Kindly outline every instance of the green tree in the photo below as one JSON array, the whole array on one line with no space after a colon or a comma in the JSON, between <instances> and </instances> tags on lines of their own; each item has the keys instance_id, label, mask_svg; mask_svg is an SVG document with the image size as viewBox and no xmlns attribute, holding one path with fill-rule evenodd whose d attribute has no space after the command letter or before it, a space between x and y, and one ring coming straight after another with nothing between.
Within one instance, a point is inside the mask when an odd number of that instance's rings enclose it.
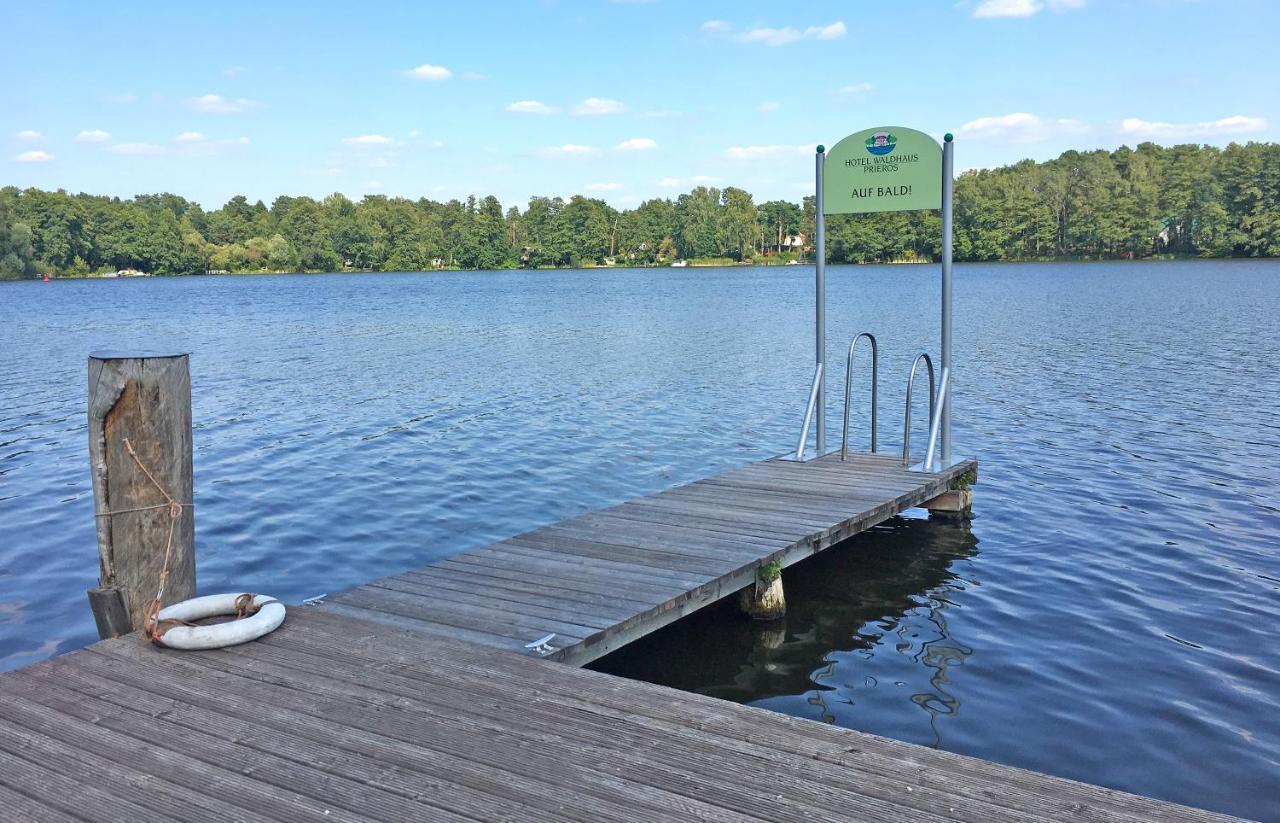
<instances>
[{"instance_id":1,"label":"green tree","mask_svg":"<svg viewBox=\"0 0 1280 823\"><path fill-rule=\"evenodd\" d=\"M17 222L8 204L4 199L0 199L0 279L17 279L35 274L33 262L34 255L33 232L25 223Z\"/></svg>"}]
</instances>

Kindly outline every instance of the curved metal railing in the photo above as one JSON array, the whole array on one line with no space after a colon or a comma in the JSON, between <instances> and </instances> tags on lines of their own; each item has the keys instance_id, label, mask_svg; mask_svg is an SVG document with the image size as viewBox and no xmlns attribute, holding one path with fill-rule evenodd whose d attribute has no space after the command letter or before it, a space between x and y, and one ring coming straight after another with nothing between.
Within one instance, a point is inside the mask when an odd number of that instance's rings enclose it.
<instances>
[{"instance_id":1,"label":"curved metal railing","mask_svg":"<svg viewBox=\"0 0 1280 823\"><path fill-rule=\"evenodd\" d=\"M919 365L922 359L926 364L929 382L929 421L934 422L937 400L934 367L930 356L926 353L921 353L912 363L906 395L902 460L904 466L909 464L910 458L910 441L913 386Z\"/></svg>"},{"instance_id":2,"label":"curved metal railing","mask_svg":"<svg viewBox=\"0 0 1280 823\"><path fill-rule=\"evenodd\" d=\"M842 461L847 460L853 359L858 341L863 338L868 339L871 349L872 364L871 379L870 441L872 454L877 451L878 344L875 336L867 332L863 332L854 337L850 345L847 357L841 456Z\"/></svg>"}]
</instances>

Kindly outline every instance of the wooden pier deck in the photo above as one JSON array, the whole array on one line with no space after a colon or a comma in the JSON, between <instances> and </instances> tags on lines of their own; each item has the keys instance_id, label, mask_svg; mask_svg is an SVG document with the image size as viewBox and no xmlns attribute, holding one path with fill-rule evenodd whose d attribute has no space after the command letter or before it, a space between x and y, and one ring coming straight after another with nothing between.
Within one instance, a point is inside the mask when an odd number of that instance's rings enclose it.
<instances>
[{"instance_id":1,"label":"wooden pier deck","mask_svg":"<svg viewBox=\"0 0 1280 823\"><path fill-rule=\"evenodd\" d=\"M474 820L679 821L1045 821L1226 820L1212 814L539 659L299 607L278 631L256 643L214 652L175 652L148 646L136 637L117 638L0 677L0 820L249 821L282 820L366 821Z\"/></svg>"},{"instance_id":2,"label":"wooden pier deck","mask_svg":"<svg viewBox=\"0 0 1280 823\"><path fill-rule=\"evenodd\" d=\"M565 665L583 663L751 583L758 565L774 559L788 565L935 496L972 463L930 476L905 471L890 457L862 455L850 460L767 461L551 526L343 593L322 606L293 608L281 629L254 643L211 652L177 652L151 646L135 636L117 638L0 676L0 820L363 821L469 820L688 821L786 820L823 821L1227 820L1213 814ZM551 632L558 650L544 660L524 645Z\"/></svg>"},{"instance_id":3,"label":"wooden pier deck","mask_svg":"<svg viewBox=\"0 0 1280 823\"><path fill-rule=\"evenodd\" d=\"M580 666L751 584L759 565L776 560L788 566L943 493L953 479L977 467L971 460L931 475L905 470L899 457L883 454L850 454L846 462L834 454L805 462L774 458L548 526L411 571L372 582L326 599L325 608L362 619L380 621L428 634L523 652L525 645L554 633L552 659Z\"/></svg>"}]
</instances>

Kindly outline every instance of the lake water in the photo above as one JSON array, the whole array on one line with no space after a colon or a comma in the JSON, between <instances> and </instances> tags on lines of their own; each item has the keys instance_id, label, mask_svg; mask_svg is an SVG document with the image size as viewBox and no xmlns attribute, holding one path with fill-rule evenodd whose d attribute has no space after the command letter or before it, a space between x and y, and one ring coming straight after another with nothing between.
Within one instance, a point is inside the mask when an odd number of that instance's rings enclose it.
<instances>
[{"instance_id":1,"label":"lake water","mask_svg":"<svg viewBox=\"0 0 1280 823\"><path fill-rule=\"evenodd\" d=\"M782 627L757 627L715 607L597 664L601 668L992 760L1238 814L1276 819L1280 786L1280 400L1280 261L957 266L955 444L982 462L970 526L902 518L787 572L790 614ZM0 283L0 666L12 669L95 639L84 593L98 573L85 430L86 356L91 350L171 350L192 352L199 588L205 592L249 588L297 601L793 448L811 375L812 269L796 268L283 276ZM881 448L898 445L905 375L916 352L936 349L937 267L887 266L830 269L831 420L838 420L844 348L854 332L871 329L882 341ZM865 398L860 390L854 437L864 443Z\"/></svg>"}]
</instances>

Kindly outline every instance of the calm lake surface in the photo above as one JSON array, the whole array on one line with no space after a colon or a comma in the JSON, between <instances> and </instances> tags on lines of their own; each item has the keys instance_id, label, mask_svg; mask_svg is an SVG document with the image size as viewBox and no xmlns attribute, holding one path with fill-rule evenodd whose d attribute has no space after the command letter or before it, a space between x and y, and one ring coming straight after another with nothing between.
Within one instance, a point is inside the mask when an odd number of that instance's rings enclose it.
<instances>
[{"instance_id":1,"label":"calm lake surface","mask_svg":"<svg viewBox=\"0 0 1280 823\"><path fill-rule=\"evenodd\" d=\"M1237 814L1276 819L1280 785L1280 262L1212 262L958 266L956 274L956 451L981 459L973 523L963 526L904 517L788 571L786 625L760 627L716 606L596 664L599 668L983 758ZM168 350L192 352L199 587L204 592L249 588L295 602L793 448L812 371L812 269L796 268L283 276L0 283L0 670L24 665L95 639L85 594L98 574L85 432L86 354L93 350ZM854 332L871 329L881 339L881 449L899 448L904 381L913 356L937 348L937 267L830 268L831 420L838 421L844 349ZM865 444L865 373L860 370L854 442Z\"/></svg>"}]
</instances>

